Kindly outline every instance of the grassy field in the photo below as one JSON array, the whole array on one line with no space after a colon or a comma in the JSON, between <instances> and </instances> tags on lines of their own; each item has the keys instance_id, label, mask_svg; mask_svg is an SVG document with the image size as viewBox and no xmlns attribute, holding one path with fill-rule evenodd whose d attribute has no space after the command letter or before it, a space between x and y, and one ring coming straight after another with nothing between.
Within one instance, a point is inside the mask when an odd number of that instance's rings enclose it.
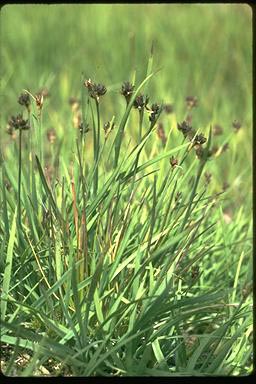
<instances>
[{"instance_id":1,"label":"grassy field","mask_svg":"<svg viewBox=\"0 0 256 384\"><path fill-rule=\"evenodd\" d=\"M252 12L248 5L175 5L171 4L145 5L95 5L6 5L1 10L1 177L0 188L1 368L6 376L173 376L248 375L252 370L252 155Z\"/></svg>"}]
</instances>

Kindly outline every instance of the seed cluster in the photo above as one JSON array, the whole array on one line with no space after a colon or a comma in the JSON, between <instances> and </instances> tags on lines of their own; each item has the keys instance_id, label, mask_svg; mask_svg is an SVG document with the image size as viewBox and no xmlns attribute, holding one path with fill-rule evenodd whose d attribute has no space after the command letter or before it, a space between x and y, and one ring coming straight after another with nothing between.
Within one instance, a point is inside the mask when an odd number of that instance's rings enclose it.
<instances>
[{"instance_id":1,"label":"seed cluster","mask_svg":"<svg viewBox=\"0 0 256 384\"><path fill-rule=\"evenodd\" d=\"M157 118L160 114L161 112L161 108L159 104L155 103L153 104L152 105L150 111L149 109L150 114L149 119L151 122L155 122Z\"/></svg>"},{"instance_id":2,"label":"seed cluster","mask_svg":"<svg viewBox=\"0 0 256 384\"><path fill-rule=\"evenodd\" d=\"M13 129L16 130L27 130L30 128L28 120L23 119L23 118L22 114L18 114L17 116L11 116L11 117L8 122L9 128L10 129L9 133L11 134Z\"/></svg>"},{"instance_id":3,"label":"seed cluster","mask_svg":"<svg viewBox=\"0 0 256 384\"><path fill-rule=\"evenodd\" d=\"M124 82L122 86L121 91L120 93L125 97L127 104L128 105L130 101L132 95L134 91L135 86L133 85L128 81Z\"/></svg>"},{"instance_id":4,"label":"seed cluster","mask_svg":"<svg viewBox=\"0 0 256 384\"><path fill-rule=\"evenodd\" d=\"M189 124L187 120L185 120L182 122L177 124L178 130L182 132L185 138L189 135L193 134L193 130L191 125Z\"/></svg>"},{"instance_id":5,"label":"seed cluster","mask_svg":"<svg viewBox=\"0 0 256 384\"><path fill-rule=\"evenodd\" d=\"M90 96L98 102L99 102L100 97L102 97L107 91L106 87L102 84L97 84L91 81L93 80L89 79L84 82L85 87L87 88Z\"/></svg>"},{"instance_id":6,"label":"seed cluster","mask_svg":"<svg viewBox=\"0 0 256 384\"><path fill-rule=\"evenodd\" d=\"M141 94L142 95L138 95L135 99L133 104L134 108L139 110L140 111L144 109L147 105L149 101L149 97Z\"/></svg>"},{"instance_id":7,"label":"seed cluster","mask_svg":"<svg viewBox=\"0 0 256 384\"><path fill-rule=\"evenodd\" d=\"M21 94L18 99L18 103L23 106L25 106L29 111L31 100L30 102L30 97L28 93L21 93Z\"/></svg>"},{"instance_id":8,"label":"seed cluster","mask_svg":"<svg viewBox=\"0 0 256 384\"><path fill-rule=\"evenodd\" d=\"M139 113L143 113L144 109L146 109L149 114L149 120L151 123L155 123L161 112L163 108L157 103L153 103L150 108L149 106L148 108L149 98L147 95L140 94L135 97L133 104L133 107L139 111ZM133 93L134 93L134 85L127 81L125 81L122 86L120 91L121 95L125 97L127 105L130 101Z\"/></svg>"},{"instance_id":9,"label":"seed cluster","mask_svg":"<svg viewBox=\"0 0 256 384\"><path fill-rule=\"evenodd\" d=\"M206 143L207 139L205 137L202 133L198 134L197 135L195 131L187 120L185 120L182 122L177 124L177 126L178 130L182 132L184 137L189 139L195 149L197 157L200 159L202 159L206 150L201 146ZM211 155L210 151L209 150L207 156Z\"/></svg>"}]
</instances>

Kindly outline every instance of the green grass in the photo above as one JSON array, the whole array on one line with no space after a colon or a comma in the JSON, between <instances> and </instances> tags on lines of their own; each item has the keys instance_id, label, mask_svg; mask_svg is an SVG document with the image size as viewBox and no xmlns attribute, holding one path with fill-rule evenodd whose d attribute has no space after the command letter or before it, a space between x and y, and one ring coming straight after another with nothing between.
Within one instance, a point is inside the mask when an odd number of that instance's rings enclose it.
<instances>
[{"instance_id":1,"label":"green grass","mask_svg":"<svg viewBox=\"0 0 256 384\"><path fill-rule=\"evenodd\" d=\"M251 9L246 5L163 5L56 5L52 6L8 5L1 9L2 69L1 98L1 181L0 185L1 315L2 372L8 376L64 375L87 376L169 376L248 375L252 370L252 244L251 192L252 94ZM6 134L6 126L10 116L20 112L29 121L30 129ZM145 108L141 114L134 107L134 101L141 92L149 96L148 109L155 103L159 104L159 113L152 115ZM107 92L97 101L91 97L83 82L89 79L106 86ZM128 105L120 92L123 82L130 80L136 87ZM188 139L176 126L190 116L195 133ZM203 134L207 141L199 147L205 149L200 159L193 144L196 133ZM31 105L29 111L16 102L23 90L30 92ZM50 92L39 109L34 97L44 87ZM185 101L186 96L197 96L199 105L189 110ZM237 133L233 126L234 119L242 123ZM89 132L79 133L78 120ZM79 102L70 106L69 97L78 97ZM173 112L168 115L164 107L173 104ZM216 125L220 125L224 133L216 135ZM170 165L177 158L178 165Z\"/></svg>"}]
</instances>

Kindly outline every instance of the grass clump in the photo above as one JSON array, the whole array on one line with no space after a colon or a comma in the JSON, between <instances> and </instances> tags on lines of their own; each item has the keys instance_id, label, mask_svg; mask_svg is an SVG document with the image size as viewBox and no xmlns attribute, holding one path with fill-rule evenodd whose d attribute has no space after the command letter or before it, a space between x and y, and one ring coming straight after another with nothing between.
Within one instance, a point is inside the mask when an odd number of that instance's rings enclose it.
<instances>
[{"instance_id":1,"label":"grass clump","mask_svg":"<svg viewBox=\"0 0 256 384\"><path fill-rule=\"evenodd\" d=\"M207 138L185 121L178 124L176 134L169 133L162 149L155 154L158 121L164 109L159 103L148 107L149 97L136 96L151 75L136 88L123 84L121 92L129 100L119 125L108 122L104 125L105 137L101 136L103 117L100 113L101 96L107 92L105 86L85 81L89 93L85 96L84 117L74 132L75 152L70 163L63 160L56 135L51 136L50 145L54 147L47 162L53 166L50 174L48 164L43 168L34 143L34 135L39 127L41 114L30 116L30 135L19 142L18 183L15 179L15 167L11 168L7 161L2 161L3 183L2 187L4 212L1 231L3 250L7 252L6 266L3 271L2 321L2 342L15 347L12 358L5 369L7 374L27 375L44 368L49 370L49 361L55 360L55 374L68 371L72 375L184 375L228 374L242 370L237 366L236 353L242 348L241 341L251 326L248 297L239 288L238 280L242 258L247 257L250 247L246 240L249 229L240 233L234 225L223 238L223 220L221 216L222 193L209 194L208 185L202 176L209 161L214 161L212 150L212 129L208 130ZM137 124L140 140L131 143L129 120L137 121L132 108L139 109ZM14 364L15 358L26 350L29 358L24 370ZM92 127L93 151L87 144L88 132L81 135L81 126ZM229 260L234 249L241 254L239 266ZM249 345L243 345L247 357L246 364L250 364ZM57 166L55 154L57 145L60 161ZM10 181L12 193L6 188L6 180ZM225 269L231 270L230 275L237 278L234 283ZM37 109L36 99L31 108ZM95 99L94 107L89 98ZM140 114L143 109L147 116ZM22 126L19 130L21 140Z\"/></svg>"}]
</instances>

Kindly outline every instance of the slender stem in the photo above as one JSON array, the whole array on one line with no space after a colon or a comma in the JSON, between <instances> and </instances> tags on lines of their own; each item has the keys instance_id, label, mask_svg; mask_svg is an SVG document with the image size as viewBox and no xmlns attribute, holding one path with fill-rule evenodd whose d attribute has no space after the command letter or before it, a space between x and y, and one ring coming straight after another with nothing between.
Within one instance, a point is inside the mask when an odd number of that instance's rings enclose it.
<instances>
[{"instance_id":1,"label":"slender stem","mask_svg":"<svg viewBox=\"0 0 256 384\"><path fill-rule=\"evenodd\" d=\"M22 147L21 149L22 137L22 129L19 129L19 161L18 178L18 214L17 216L18 224L21 228L21 155Z\"/></svg>"},{"instance_id":2,"label":"slender stem","mask_svg":"<svg viewBox=\"0 0 256 384\"><path fill-rule=\"evenodd\" d=\"M43 168L43 159L42 142L42 110L40 110L39 119L39 143L40 157L40 161L42 165Z\"/></svg>"},{"instance_id":3,"label":"slender stem","mask_svg":"<svg viewBox=\"0 0 256 384\"><path fill-rule=\"evenodd\" d=\"M94 185L94 192L95 196L97 194L98 184L98 160L99 156L100 140L100 118L99 103L96 99L95 101L96 102L97 118L97 126L96 139L95 156L94 158L95 162L95 166Z\"/></svg>"},{"instance_id":4,"label":"slender stem","mask_svg":"<svg viewBox=\"0 0 256 384\"><path fill-rule=\"evenodd\" d=\"M143 117L144 113L143 109L139 111L139 144L141 141L142 135L142 131Z\"/></svg>"}]
</instances>

